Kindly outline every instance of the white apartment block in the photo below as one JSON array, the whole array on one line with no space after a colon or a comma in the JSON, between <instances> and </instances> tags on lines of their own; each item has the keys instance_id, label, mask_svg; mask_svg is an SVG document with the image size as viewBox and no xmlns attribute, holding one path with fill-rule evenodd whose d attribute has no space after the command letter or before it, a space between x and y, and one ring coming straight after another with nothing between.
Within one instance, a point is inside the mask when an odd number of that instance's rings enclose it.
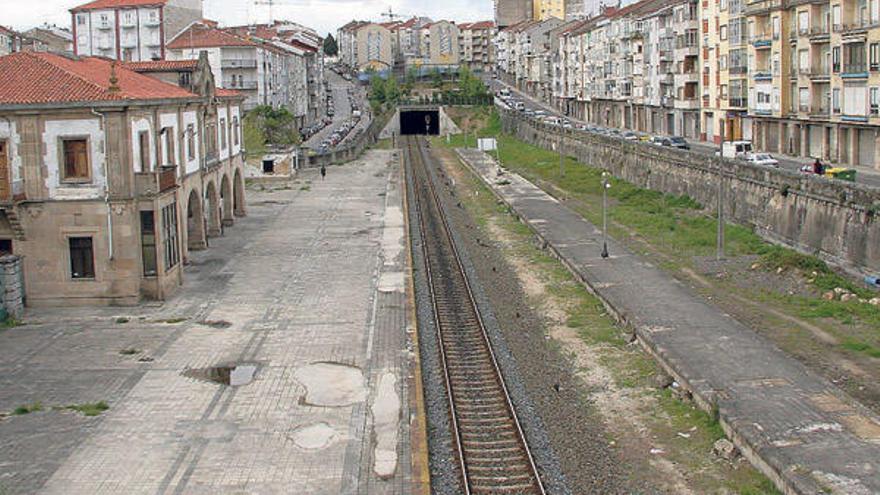
<instances>
[{"instance_id":1,"label":"white apartment block","mask_svg":"<svg viewBox=\"0 0 880 495\"><path fill-rule=\"evenodd\" d=\"M202 18L202 0L96 0L71 9L74 43L74 53L83 56L97 56L126 61L138 61L159 60L165 58L165 44L189 24Z\"/></svg>"}]
</instances>

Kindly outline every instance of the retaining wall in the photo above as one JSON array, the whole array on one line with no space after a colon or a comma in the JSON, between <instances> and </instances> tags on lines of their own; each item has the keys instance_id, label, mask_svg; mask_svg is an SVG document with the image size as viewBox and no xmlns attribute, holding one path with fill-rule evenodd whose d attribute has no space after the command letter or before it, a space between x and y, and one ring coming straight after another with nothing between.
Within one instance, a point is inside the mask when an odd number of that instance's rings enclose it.
<instances>
[{"instance_id":1,"label":"retaining wall","mask_svg":"<svg viewBox=\"0 0 880 495\"><path fill-rule=\"evenodd\" d=\"M499 109L504 130L525 142L550 150L557 150L560 142L563 153L587 164L605 169L614 175L639 187L677 195L688 195L705 206L712 207L717 204L717 181L722 178L725 216L730 221L750 227L766 239L821 258L854 274L878 274L880 268L880 190L859 184L818 177L793 171L757 166L738 160L729 160L638 142L633 142L546 125L527 118L515 111Z\"/></svg>"}]
</instances>

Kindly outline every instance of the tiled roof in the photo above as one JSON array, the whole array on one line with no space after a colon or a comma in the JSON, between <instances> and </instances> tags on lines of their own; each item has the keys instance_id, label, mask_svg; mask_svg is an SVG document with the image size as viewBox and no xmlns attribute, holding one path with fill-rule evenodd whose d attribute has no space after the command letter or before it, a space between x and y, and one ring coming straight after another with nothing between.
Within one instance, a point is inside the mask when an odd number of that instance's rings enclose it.
<instances>
[{"instance_id":1,"label":"tiled roof","mask_svg":"<svg viewBox=\"0 0 880 495\"><path fill-rule=\"evenodd\" d=\"M235 90L220 88L215 88L215 95L219 97L237 97L243 95L239 91Z\"/></svg>"},{"instance_id":2,"label":"tiled roof","mask_svg":"<svg viewBox=\"0 0 880 495\"><path fill-rule=\"evenodd\" d=\"M492 21L480 21L474 23L466 24L460 27L460 29L468 29L472 30L479 29L490 29L495 27L495 23Z\"/></svg>"},{"instance_id":3,"label":"tiled roof","mask_svg":"<svg viewBox=\"0 0 880 495\"><path fill-rule=\"evenodd\" d=\"M317 50L316 48L296 39L292 39L286 42L295 47L308 51L312 52L316 52Z\"/></svg>"},{"instance_id":4,"label":"tiled roof","mask_svg":"<svg viewBox=\"0 0 880 495\"><path fill-rule=\"evenodd\" d=\"M256 43L226 31L199 23L195 23L183 31L179 34L167 44L167 49L207 48L211 47L234 46L256 46Z\"/></svg>"},{"instance_id":5,"label":"tiled roof","mask_svg":"<svg viewBox=\"0 0 880 495\"><path fill-rule=\"evenodd\" d=\"M69 11L74 12L86 10L109 9L132 7L163 6L166 4L167 0L96 0L73 8Z\"/></svg>"},{"instance_id":6,"label":"tiled roof","mask_svg":"<svg viewBox=\"0 0 880 495\"><path fill-rule=\"evenodd\" d=\"M195 70L198 64L198 60L194 59L192 60L163 60L151 61L129 62L123 62L123 67L136 72L156 72L173 71L190 69Z\"/></svg>"},{"instance_id":7,"label":"tiled roof","mask_svg":"<svg viewBox=\"0 0 880 495\"><path fill-rule=\"evenodd\" d=\"M110 90L111 61L103 58L91 57L75 59L47 52L19 52L0 58L0 73L5 74L0 80L0 105L20 105L50 103L60 103L187 98L196 98L196 95L175 85L163 82L127 69L122 66L116 66L117 91Z\"/></svg>"}]
</instances>

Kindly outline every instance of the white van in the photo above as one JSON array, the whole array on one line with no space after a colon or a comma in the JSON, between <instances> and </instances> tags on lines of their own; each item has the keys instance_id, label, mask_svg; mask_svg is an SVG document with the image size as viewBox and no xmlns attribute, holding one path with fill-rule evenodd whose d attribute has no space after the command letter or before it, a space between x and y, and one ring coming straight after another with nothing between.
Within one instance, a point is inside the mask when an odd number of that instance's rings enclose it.
<instances>
[{"instance_id":1,"label":"white van","mask_svg":"<svg viewBox=\"0 0 880 495\"><path fill-rule=\"evenodd\" d=\"M752 146L750 141L724 141L722 145L721 155L725 158L738 158L743 156L752 152Z\"/></svg>"},{"instance_id":2,"label":"white van","mask_svg":"<svg viewBox=\"0 0 880 495\"><path fill-rule=\"evenodd\" d=\"M503 97L501 98L506 98L510 97L510 91L508 88L504 88L498 91L498 96Z\"/></svg>"}]
</instances>

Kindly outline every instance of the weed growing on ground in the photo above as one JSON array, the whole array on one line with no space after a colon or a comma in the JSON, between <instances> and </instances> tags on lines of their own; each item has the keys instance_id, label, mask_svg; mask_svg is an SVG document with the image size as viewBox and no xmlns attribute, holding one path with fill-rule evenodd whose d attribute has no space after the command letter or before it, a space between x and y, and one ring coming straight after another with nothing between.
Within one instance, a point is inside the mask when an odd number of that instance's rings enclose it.
<instances>
[{"instance_id":1,"label":"weed growing on ground","mask_svg":"<svg viewBox=\"0 0 880 495\"><path fill-rule=\"evenodd\" d=\"M716 247L717 223L712 205L707 209L692 198L666 194L637 187L627 182L612 177L609 192L609 230L612 236L622 240L636 234L663 255L662 268L676 272L683 266L692 266L694 258L714 255ZM602 220L601 168L583 164L571 157L564 157L565 174L561 175L558 153L524 143L502 132L499 114L493 111L488 117L468 119L460 115L459 120L479 125L479 129L464 127L469 146L474 147L473 132L482 137L497 137L501 163L562 199L575 199L568 205L597 226ZM876 357L880 346L880 307L854 301L825 300L818 297L753 291L745 295L755 300L763 299L788 313L804 319L828 319L836 322L827 330L836 335L846 333L851 342L840 349ZM726 224L725 229L726 255L730 257L757 256L762 267L768 270L795 270L803 274L819 292L841 287L865 300L878 296L877 292L866 288L839 274L819 258L766 242L751 229L738 225ZM435 138L434 145L459 147L466 145L460 134L447 145L445 139ZM859 324L868 329L854 335L840 325L852 326Z\"/></svg>"},{"instance_id":2,"label":"weed growing on ground","mask_svg":"<svg viewBox=\"0 0 880 495\"><path fill-rule=\"evenodd\" d=\"M483 236L492 237L494 227L498 227L508 235L501 248L505 255L524 259L540 278L548 294L564 312L564 325L572 330L598 354L600 365L610 371L615 386L625 390L627 396L640 397L657 406L648 416L650 435L675 449L665 454L675 463L683 465L694 477L692 481L697 492L717 492L719 484L727 486L733 491L746 494L777 493L768 479L746 464L732 464L719 469L709 467L717 464L711 454L712 443L725 435L716 416L700 410L690 403L678 401L668 389L657 390L652 387L652 377L660 371L653 358L637 346L629 345L629 335L617 325L600 301L588 292L559 261L535 245L533 235L529 227L518 221L505 204L497 202L493 193L470 173L462 186L470 189L473 193L459 195L463 206L469 211ZM670 203L682 208L694 209L698 208L691 198L669 198ZM567 350L554 339L547 344L557 348L564 354ZM678 432L687 432L682 437Z\"/></svg>"},{"instance_id":3,"label":"weed growing on ground","mask_svg":"<svg viewBox=\"0 0 880 495\"><path fill-rule=\"evenodd\" d=\"M301 192L302 191L309 191L310 189L310 185L304 185L300 187Z\"/></svg>"},{"instance_id":4,"label":"weed growing on ground","mask_svg":"<svg viewBox=\"0 0 880 495\"><path fill-rule=\"evenodd\" d=\"M14 409L12 414L17 415L23 415L28 414L34 412L42 411L44 406L39 402L35 402L31 404L23 405L19 406Z\"/></svg>"},{"instance_id":5,"label":"weed growing on ground","mask_svg":"<svg viewBox=\"0 0 880 495\"><path fill-rule=\"evenodd\" d=\"M119 351L119 354L124 355L132 355L140 353L141 351L137 349L133 348L126 348Z\"/></svg>"},{"instance_id":6,"label":"weed growing on ground","mask_svg":"<svg viewBox=\"0 0 880 495\"><path fill-rule=\"evenodd\" d=\"M109 405L103 401L92 403L74 404L61 407L60 409L65 409L75 411L90 417L99 415L109 409Z\"/></svg>"}]
</instances>

